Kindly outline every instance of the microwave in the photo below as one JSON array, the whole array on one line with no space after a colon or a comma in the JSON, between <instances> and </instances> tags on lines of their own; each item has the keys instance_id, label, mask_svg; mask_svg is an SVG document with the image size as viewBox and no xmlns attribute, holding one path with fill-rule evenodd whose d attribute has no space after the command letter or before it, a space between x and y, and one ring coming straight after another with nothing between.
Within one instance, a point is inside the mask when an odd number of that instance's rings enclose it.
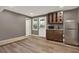
<instances>
[{"instance_id":1,"label":"microwave","mask_svg":"<svg viewBox=\"0 0 79 59\"><path fill-rule=\"evenodd\" d=\"M54 26L52 25L47 27L49 28L47 29L54 29Z\"/></svg>"}]
</instances>

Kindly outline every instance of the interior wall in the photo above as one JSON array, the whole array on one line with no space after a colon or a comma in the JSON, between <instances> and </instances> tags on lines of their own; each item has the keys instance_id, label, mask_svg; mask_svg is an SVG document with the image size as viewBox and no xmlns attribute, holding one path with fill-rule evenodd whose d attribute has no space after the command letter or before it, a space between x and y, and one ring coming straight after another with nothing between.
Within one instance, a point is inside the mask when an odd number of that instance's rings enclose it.
<instances>
[{"instance_id":1,"label":"interior wall","mask_svg":"<svg viewBox=\"0 0 79 59\"><path fill-rule=\"evenodd\" d=\"M77 13L78 17L77 21L79 24L79 6L77 9Z\"/></svg>"},{"instance_id":2,"label":"interior wall","mask_svg":"<svg viewBox=\"0 0 79 59\"><path fill-rule=\"evenodd\" d=\"M25 35L25 22L26 18L25 20L26 16L25 16L11 12L5 10L1 12L0 13L0 40L3 40L16 37L23 36Z\"/></svg>"}]
</instances>

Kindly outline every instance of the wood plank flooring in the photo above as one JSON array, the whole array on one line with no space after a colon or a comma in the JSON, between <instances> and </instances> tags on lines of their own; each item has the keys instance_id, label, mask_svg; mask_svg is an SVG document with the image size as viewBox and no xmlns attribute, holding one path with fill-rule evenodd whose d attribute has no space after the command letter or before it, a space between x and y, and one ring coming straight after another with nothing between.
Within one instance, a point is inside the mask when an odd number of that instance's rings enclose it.
<instances>
[{"instance_id":1,"label":"wood plank flooring","mask_svg":"<svg viewBox=\"0 0 79 59\"><path fill-rule=\"evenodd\" d=\"M79 51L79 47L71 46L61 43L47 40L44 38L37 37L33 36L29 36L29 37L23 40L16 42L12 43L2 46L0 46L0 53L78 53Z\"/></svg>"}]
</instances>

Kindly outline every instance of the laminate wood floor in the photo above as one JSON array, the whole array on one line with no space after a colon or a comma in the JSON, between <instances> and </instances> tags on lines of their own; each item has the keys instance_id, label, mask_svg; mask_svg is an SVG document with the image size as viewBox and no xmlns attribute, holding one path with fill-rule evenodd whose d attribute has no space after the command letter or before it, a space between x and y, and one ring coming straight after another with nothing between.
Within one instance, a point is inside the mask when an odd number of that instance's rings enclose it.
<instances>
[{"instance_id":1,"label":"laminate wood floor","mask_svg":"<svg viewBox=\"0 0 79 59\"><path fill-rule=\"evenodd\" d=\"M44 38L37 37L33 36L29 36L29 37L23 40L16 42L11 43L3 46L0 46L0 53L78 53L79 51L79 47L72 46L61 43L47 40Z\"/></svg>"}]
</instances>

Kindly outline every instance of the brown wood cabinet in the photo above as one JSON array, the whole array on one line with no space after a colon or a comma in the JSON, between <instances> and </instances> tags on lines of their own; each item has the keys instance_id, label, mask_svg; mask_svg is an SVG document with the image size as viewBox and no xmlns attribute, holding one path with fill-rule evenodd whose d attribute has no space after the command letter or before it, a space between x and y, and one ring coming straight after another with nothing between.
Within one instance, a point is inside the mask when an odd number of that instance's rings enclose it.
<instances>
[{"instance_id":1,"label":"brown wood cabinet","mask_svg":"<svg viewBox=\"0 0 79 59\"><path fill-rule=\"evenodd\" d=\"M61 42L63 42L63 30L46 30L46 39L49 40Z\"/></svg>"},{"instance_id":2,"label":"brown wood cabinet","mask_svg":"<svg viewBox=\"0 0 79 59\"><path fill-rule=\"evenodd\" d=\"M58 41L59 42L63 42L63 30L59 30L61 29L59 27L63 25L63 11L58 11L60 12L56 12L50 13L46 16L48 17L47 22L48 22L47 25L49 25L52 27L53 26L55 28L51 29L53 28L49 28L49 26L48 27L46 31L46 36L47 40Z\"/></svg>"},{"instance_id":3,"label":"brown wood cabinet","mask_svg":"<svg viewBox=\"0 0 79 59\"><path fill-rule=\"evenodd\" d=\"M63 12L61 10L60 12L56 12L50 13L47 15L48 19L48 24L61 23L63 23Z\"/></svg>"},{"instance_id":4,"label":"brown wood cabinet","mask_svg":"<svg viewBox=\"0 0 79 59\"><path fill-rule=\"evenodd\" d=\"M58 23L63 23L63 12L61 11L62 12L58 12L57 19L58 17Z\"/></svg>"}]
</instances>

